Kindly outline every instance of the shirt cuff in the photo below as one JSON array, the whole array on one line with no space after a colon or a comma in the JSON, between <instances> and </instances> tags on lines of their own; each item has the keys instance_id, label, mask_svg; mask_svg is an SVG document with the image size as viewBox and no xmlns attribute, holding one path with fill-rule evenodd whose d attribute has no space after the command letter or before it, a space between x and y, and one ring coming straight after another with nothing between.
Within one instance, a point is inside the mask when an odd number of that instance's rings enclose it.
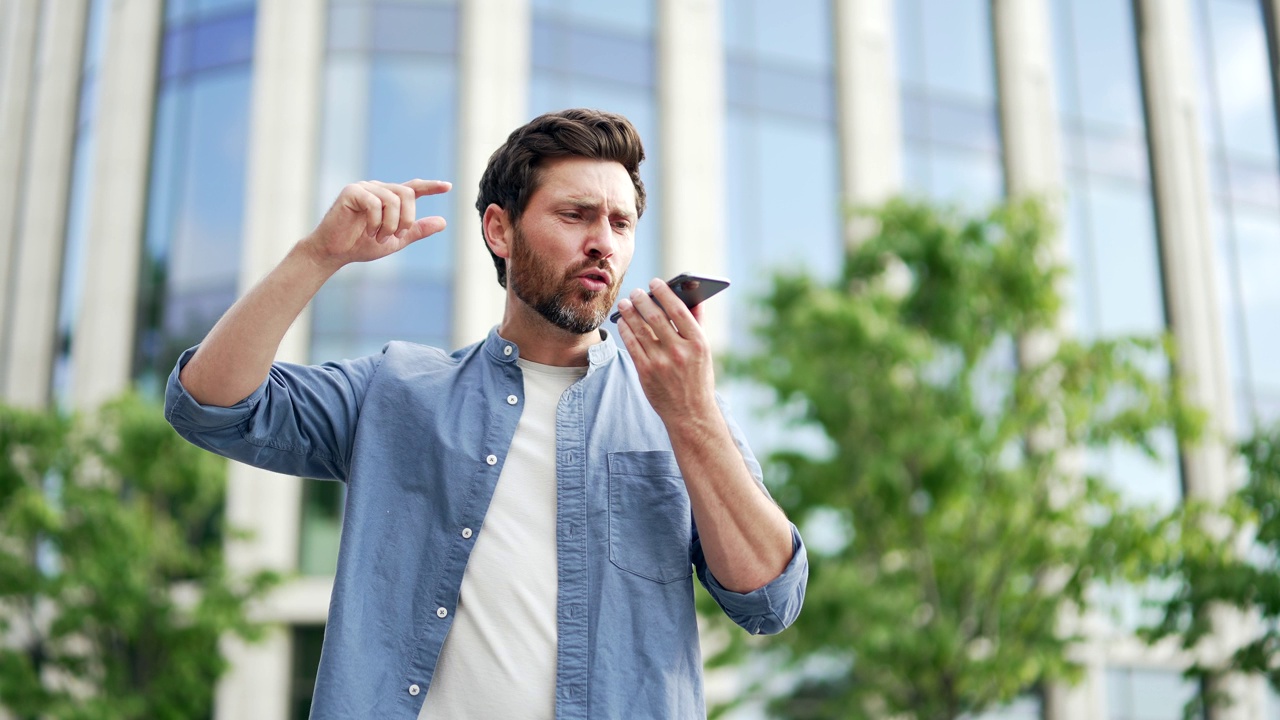
<instances>
[{"instance_id":1,"label":"shirt cuff","mask_svg":"<svg viewBox=\"0 0 1280 720\"><path fill-rule=\"evenodd\" d=\"M165 396L165 417L175 428L204 429L216 429L230 427L240 424L252 414L253 409L264 396L266 380L246 398L231 406L227 407L201 404L188 392L179 379L180 372L197 350L197 346L184 351L180 356L167 380Z\"/></svg>"},{"instance_id":2,"label":"shirt cuff","mask_svg":"<svg viewBox=\"0 0 1280 720\"><path fill-rule=\"evenodd\" d=\"M793 555L787 566L779 576L762 587L747 593L739 593L724 588L707 568L703 580L709 591L730 618L753 634L771 634L779 632L791 624L798 615L802 604L808 575L807 553L797 528L792 524L791 529L793 544Z\"/></svg>"}]
</instances>

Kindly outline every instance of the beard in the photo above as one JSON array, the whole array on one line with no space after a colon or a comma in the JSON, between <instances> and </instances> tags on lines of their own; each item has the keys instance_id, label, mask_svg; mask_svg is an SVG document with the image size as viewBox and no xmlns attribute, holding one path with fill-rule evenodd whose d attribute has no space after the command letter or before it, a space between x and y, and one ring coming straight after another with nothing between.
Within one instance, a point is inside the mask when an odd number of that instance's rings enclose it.
<instances>
[{"instance_id":1,"label":"beard","mask_svg":"<svg viewBox=\"0 0 1280 720\"><path fill-rule=\"evenodd\" d=\"M594 331L602 325L618 294L622 279L614 273L607 259L589 260L561 274L548 262L534 253L518 225L514 233L511 261L508 265L508 282L516 296L557 328L579 335ZM576 279L583 271L594 269L610 270L611 282L607 288L597 291L585 289Z\"/></svg>"}]
</instances>

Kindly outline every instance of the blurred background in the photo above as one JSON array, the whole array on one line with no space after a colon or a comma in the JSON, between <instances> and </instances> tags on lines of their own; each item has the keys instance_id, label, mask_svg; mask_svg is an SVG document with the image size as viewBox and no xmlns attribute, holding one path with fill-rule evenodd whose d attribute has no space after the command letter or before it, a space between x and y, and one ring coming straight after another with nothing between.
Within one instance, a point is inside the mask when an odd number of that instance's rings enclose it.
<instances>
[{"instance_id":1,"label":"blurred background","mask_svg":"<svg viewBox=\"0 0 1280 720\"><path fill-rule=\"evenodd\" d=\"M318 362L373 352L393 337L454 349L481 339L500 316L502 297L480 237L473 195L486 158L515 126L544 111L586 105L626 114L646 139L648 205L627 287L684 270L730 276L735 286L707 309L711 333L724 352L751 352L755 296L784 268L835 280L844 250L861 232L847 211L904 194L974 211L1022 195L1051 198L1061 230L1056 251L1071 264L1062 327L1084 340L1169 332L1211 425L1234 439L1280 417L1280 282L1280 153L1277 142L1280 0L198 0L0 0L0 400L22 408L91 409L131 387L157 395L180 350L197 343L225 309L313 226L345 183L362 180L452 179L454 192L419 202L419 214L444 214L450 228L387 261L346 269L326 286L286 339L281 359ZM290 576L257 609L277 629L260 644L224 643L232 667L216 688L216 717L305 718L314 681L342 519L341 485L277 478L239 466L230 468L225 512L254 539L227 548L233 570L277 569ZM1090 637L1080 686L1030 694L992 717L1173 720L1202 688L1181 676L1188 659L1135 641L1120 597L1118 619ZM1170 508L1189 496L1221 498L1233 483L1229 462L1183 457L1169 433L1162 464L1133 451L1099 457L1123 494ZM784 433L755 412L769 398L746 381L725 386L761 455ZM1237 718L1280 718L1280 699L1259 680L1232 685ZM710 699L731 697L754 669L711 673Z\"/></svg>"}]
</instances>

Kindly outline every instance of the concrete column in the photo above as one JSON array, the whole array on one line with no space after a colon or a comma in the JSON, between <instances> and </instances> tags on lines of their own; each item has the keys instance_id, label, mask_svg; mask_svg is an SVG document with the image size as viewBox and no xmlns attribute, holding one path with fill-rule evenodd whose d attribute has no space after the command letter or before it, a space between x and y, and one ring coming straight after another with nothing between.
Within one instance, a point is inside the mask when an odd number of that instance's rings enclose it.
<instances>
[{"instance_id":1,"label":"concrete column","mask_svg":"<svg viewBox=\"0 0 1280 720\"><path fill-rule=\"evenodd\" d=\"M1156 197L1157 222L1160 232L1167 311L1177 348L1176 372L1187 387L1187 400L1208 411L1209 423L1204 441L1196 447L1184 448L1181 456L1187 497L1215 502L1223 500L1236 484L1232 472L1233 459L1226 442L1234 436L1234 412L1214 270L1216 263L1203 139L1200 134L1196 77L1192 60L1195 52L1187 4L1150 0L1139 0L1135 3ZM1217 641L1202 650L1215 656L1228 649L1219 647L1245 630L1244 619L1224 614L1215 618ZM1247 701L1210 709L1212 720L1242 720L1251 717ZM1217 680L1215 689L1242 700L1248 696L1248 680L1232 675Z\"/></svg>"},{"instance_id":2,"label":"concrete column","mask_svg":"<svg viewBox=\"0 0 1280 720\"><path fill-rule=\"evenodd\" d=\"M78 408L89 409L126 389L130 381L137 298L136 292L145 215L145 205L155 98L155 82L162 18L162 4L149 0L115 0L103 59L97 127L97 154L93 176L94 195L86 225L93 228L86 251L86 273L82 304L74 332L72 358L75 380L71 402Z\"/></svg>"},{"instance_id":3,"label":"concrete column","mask_svg":"<svg viewBox=\"0 0 1280 720\"><path fill-rule=\"evenodd\" d=\"M1214 271L1215 263L1206 162L1199 124L1197 85L1192 62L1194 49L1186 4L1141 0L1137 3L1140 51L1144 81L1166 292L1166 305L1178 350L1177 371L1189 389L1188 399L1212 414L1205 443L1183 454L1188 496L1220 501L1231 488L1230 460L1221 438L1232 438L1234 413Z\"/></svg>"},{"instance_id":4,"label":"concrete column","mask_svg":"<svg viewBox=\"0 0 1280 720\"><path fill-rule=\"evenodd\" d=\"M511 131L527 121L531 47L531 15L529 0L469 0L459 3L457 165L453 179L456 211L448 220L454 234L456 264L452 336L453 347L460 347L482 339L491 327L502 319L506 292L498 285L493 262L482 240L478 211L474 208L480 179L491 153L506 140Z\"/></svg>"},{"instance_id":5,"label":"concrete column","mask_svg":"<svg viewBox=\"0 0 1280 720\"><path fill-rule=\"evenodd\" d=\"M878 205L901 190L903 144L901 131L899 82L897 74L894 23L894 2L890 0L861 0L857 2L833 2L837 115L841 152L841 174L845 204L854 208ZM850 243L861 239L870 229L865 222L855 221L849 224L846 237Z\"/></svg>"},{"instance_id":6,"label":"concrete column","mask_svg":"<svg viewBox=\"0 0 1280 720\"><path fill-rule=\"evenodd\" d=\"M1063 188L1063 175L1059 147L1059 125L1053 87L1052 46L1047 3L1043 0L994 0L993 11L1006 181L1010 196L1041 195L1059 195Z\"/></svg>"},{"instance_id":7,"label":"concrete column","mask_svg":"<svg viewBox=\"0 0 1280 720\"><path fill-rule=\"evenodd\" d=\"M244 225L239 291L242 296L283 258L295 242L311 230L320 116L326 4L307 0L259 0L256 23ZM228 543L227 559L231 572L246 573L265 568L289 572L296 570L299 553L302 481L232 462L228 481L227 520L230 525L251 531L251 540ZM264 644L225 643L233 666L218 685L215 716L221 720L246 717L284 718L289 716L291 649L287 628L280 628ZM294 362L308 361L309 312L304 312L284 337L276 359ZM328 595L316 600L327 608Z\"/></svg>"},{"instance_id":8,"label":"concrete column","mask_svg":"<svg viewBox=\"0 0 1280 720\"><path fill-rule=\"evenodd\" d=\"M659 0L657 32L657 89L662 156L660 170L662 198L660 272L665 278L687 269L714 275L725 275L727 246L723 220L726 204L724 145L725 119L724 60L719 0ZM711 303L705 307L704 326L714 347L725 347L729 337L728 309L725 304Z\"/></svg>"},{"instance_id":9,"label":"concrete column","mask_svg":"<svg viewBox=\"0 0 1280 720\"><path fill-rule=\"evenodd\" d=\"M994 37L1007 189L1011 198L1038 197L1047 201L1055 220L1060 220L1060 203L1064 182L1059 145L1059 126L1053 82L1052 53L1048 7L1045 0L995 0L993 4ZM1105 695L1100 691L1104 666L1098 645L1080 650L1091 655L1080 659L1086 667L1086 677L1078 686L1048 685L1043 694L1045 716L1051 720L1100 717L1105 715ZM1018 339L1019 362L1030 364L1042 363L1058 351L1060 334L1054 331ZM1044 262L1063 265L1068 259L1068 251L1060 235L1048 249ZM1060 434L1048 429L1033 434L1030 440L1050 447L1062 445ZM1079 618L1063 618L1064 623L1075 623ZM1060 291L1065 295L1065 278ZM1075 463L1076 456L1066 462Z\"/></svg>"},{"instance_id":10,"label":"concrete column","mask_svg":"<svg viewBox=\"0 0 1280 720\"><path fill-rule=\"evenodd\" d=\"M293 716L290 707L292 636L288 625L278 625L268 629L267 635L261 643L249 645L234 637L224 637L219 649L231 668L219 683L215 701L215 718L260 718L268 720L282 720ZM244 684L237 683L232 678L239 678Z\"/></svg>"},{"instance_id":11,"label":"concrete column","mask_svg":"<svg viewBox=\"0 0 1280 720\"><path fill-rule=\"evenodd\" d=\"M55 345L57 309L73 153L88 3L76 0L50 0L45 6L34 76L33 100L18 221L12 237L16 238L10 300L7 311L9 341L0 366L3 370L4 395L9 402L28 407L43 407L48 401Z\"/></svg>"},{"instance_id":12,"label":"concrete column","mask_svg":"<svg viewBox=\"0 0 1280 720\"><path fill-rule=\"evenodd\" d=\"M16 231L19 204L25 182L24 152L27 142L27 129L32 101L32 74L38 29L39 5L38 0L8 0L0 9L0 368L3 368L7 348L19 341L13 336L9 320L12 295L12 267L16 250ZM7 390L0 378L0 394Z\"/></svg>"}]
</instances>

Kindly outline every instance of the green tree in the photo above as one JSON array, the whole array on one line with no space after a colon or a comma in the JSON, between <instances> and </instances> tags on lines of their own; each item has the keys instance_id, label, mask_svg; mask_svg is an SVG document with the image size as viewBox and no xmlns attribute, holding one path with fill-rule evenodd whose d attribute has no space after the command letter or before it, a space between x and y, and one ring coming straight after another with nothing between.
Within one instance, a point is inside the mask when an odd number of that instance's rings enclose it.
<instances>
[{"instance_id":1,"label":"green tree","mask_svg":"<svg viewBox=\"0 0 1280 720\"><path fill-rule=\"evenodd\" d=\"M1214 633L1223 609L1233 609L1257 621L1257 633L1228 656L1218 661L1193 665L1188 674L1211 682L1230 672L1264 675L1273 688L1280 692L1280 424L1261 429L1237 448L1247 472L1244 484L1221 505L1188 502L1176 517L1181 526L1181 540L1157 568L1158 573L1177 582L1177 591L1162 604L1162 620L1143 634L1153 643L1172 637L1187 650L1193 650ZM1219 693L1210 692L1211 709L1231 702Z\"/></svg>"},{"instance_id":2,"label":"green tree","mask_svg":"<svg viewBox=\"0 0 1280 720\"><path fill-rule=\"evenodd\" d=\"M1141 582L1150 558L1167 551L1170 524L1156 510L1130 507L1104 478L1090 473L1079 458L1092 447L1135 446L1156 458L1160 432L1192 437L1198 418L1180 409L1177 389L1166 381L1166 344L1160 338L1050 341L1041 352L1019 352L1054 335L1062 305L1057 288L1066 270L1046 262L1053 237L1044 205L1029 201L1003 205L980 217L897 199L870 213L879 230L847 253L839 276L829 283L804 274L779 274L764 299L756 351L729 364L732 372L770 388L798 425L819 429L829 443L826 453L783 448L770 456L776 498L802 528L821 522L839 542L814 544L805 610L795 626L771 642L800 681L772 710L796 718L885 718L950 719L991 708L1049 681L1071 682L1081 674L1067 652L1078 639L1062 621L1090 608L1092 588L1099 582Z\"/></svg>"},{"instance_id":3,"label":"green tree","mask_svg":"<svg viewBox=\"0 0 1280 720\"><path fill-rule=\"evenodd\" d=\"M229 576L222 557L225 462L189 445L175 434L155 407L131 396L112 402L90 418L0 407L0 705L19 717L80 718L209 718L215 682L226 667L217 642L227 632L252 640L263 631L245 618L246 603L260 596L278 579L268 572L237 580Z\"/></svg>"}]
</instances>

